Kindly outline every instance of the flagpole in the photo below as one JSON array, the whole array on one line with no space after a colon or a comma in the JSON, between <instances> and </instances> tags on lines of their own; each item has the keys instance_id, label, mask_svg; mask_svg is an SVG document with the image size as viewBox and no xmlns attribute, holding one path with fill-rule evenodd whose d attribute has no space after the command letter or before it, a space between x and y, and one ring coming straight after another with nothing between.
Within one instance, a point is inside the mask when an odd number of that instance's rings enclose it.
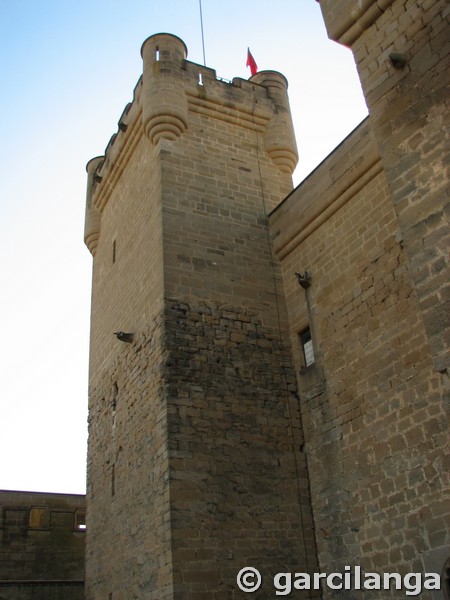
<instances>
[{"instance_id":1,"label":"flagpole","mask_svg":"<svg viewBox=\"0 0 450 600\"><path fill-rule=\"evenodd\" d=\"M201 29L202 42L203 54L203 59L204 65L206 68L205 48L204 36L203 23L202 7L202 3L201 0L199 0L200 17Z\"/></svg>"}]
</instances>

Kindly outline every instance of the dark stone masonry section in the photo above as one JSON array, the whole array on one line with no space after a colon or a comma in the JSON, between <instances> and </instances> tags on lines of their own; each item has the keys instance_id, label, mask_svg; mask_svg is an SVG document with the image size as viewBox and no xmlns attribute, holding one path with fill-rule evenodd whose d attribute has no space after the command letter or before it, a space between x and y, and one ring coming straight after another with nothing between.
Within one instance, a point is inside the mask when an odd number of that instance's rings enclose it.
<instances>
[{"instance_id":1,"label":"dark stone masonry section","mask_svg":"<svg viewBox=\"0 0 450 600\"><path fill-rule=\"evenodd\" d=\"M235 576L249 555L270 581L282 564L282 570L315 570L315 546L306 467L299 411L296 379L286 338L282 339L279 330L263 326L257 312L237 306L197 303L185 304L169 299L166 310L166 346L169 352L167 386L169 445L173 540L174 584L189 581L192 593L215 589L230 593L235 587ZM261 589L270 597L270 586Z\"/></svg>"}]
</instances>

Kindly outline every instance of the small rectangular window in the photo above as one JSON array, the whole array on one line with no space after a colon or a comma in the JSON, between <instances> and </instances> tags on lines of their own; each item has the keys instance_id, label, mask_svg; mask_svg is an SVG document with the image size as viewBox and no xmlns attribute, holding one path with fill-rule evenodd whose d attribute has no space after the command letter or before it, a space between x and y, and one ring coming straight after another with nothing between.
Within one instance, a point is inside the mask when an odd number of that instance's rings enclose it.
<instances>
[{"instance_id":1,"label":"small rectangular window","mask_svg":"<svg viewBox=\"0 0 450 600\"><path fill-rule=\"evenodd\" d=\"M86 514L84 509L78 509L75 511L74 518L74 527L75 531L85 531L86 529Z\"/></svg>"},{"instance_id":2,"label":"small rectangular window","mask_svg":"<svg viewBox=\"0 0 450 600\"><path fill-rule=\"evenodd\" d=\"M29 529L48 529L50 524L49 517L49 509L46 507L31 507L29 514Z\"/></svg>"},{"instance_id":3,"label":"small rectangular window","mask_svg":"<svg viewBox=\"0 0 450 600\"><path fill-rule=\"evenodd\" d=\"M300 341L303 353L304 362L304 366L308 367L314 364L315 360L314 353L313 344L311 336L311 332L309 327L299 334Z\"/></svg>"}]
</instances>

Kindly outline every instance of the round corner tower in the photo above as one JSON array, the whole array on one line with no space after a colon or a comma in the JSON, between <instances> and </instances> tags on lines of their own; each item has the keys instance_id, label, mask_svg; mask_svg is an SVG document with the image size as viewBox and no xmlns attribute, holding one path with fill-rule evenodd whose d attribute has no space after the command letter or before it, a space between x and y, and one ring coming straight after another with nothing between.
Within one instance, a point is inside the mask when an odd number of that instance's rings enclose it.
<instances>
[{"instance_id":1,"label":"round corner tower","mask_svg":"<svg viewBox=\"0 0 450 600\"><path fill-rule=\"evenodd\" d=\"M170 598L235 597L237 572L251 559L268 577L279 569L309 571L316 562L304 456L298 449L302 443L279 266L273 258L267 228L267 214L293 189L291 176L298 159L284 76L274 71L263 72L248 80L236 79L230 84L216 78L215 71L186 60L187 50L181 39L166 33L150 36L142 46L143 74L103 157L90 161L86 221L86 242L94 257L90 357L86 599Z\"/></svg>"},{"instance_id":2,"label":"round corner tower","mask_svg":"<svg viewBox=\"0 0 450 600\"><path fill-rule=\"evenodd\" d=\"M183 41L174 35L162 33L151 36L142 44L141 53L143 61L142 121L145 133L152 143L156 143L160 138L174 140L185 131L188 121L188 105L184 90L183 74L187 53L187 49Z\"/></svg>"}]
</instances>

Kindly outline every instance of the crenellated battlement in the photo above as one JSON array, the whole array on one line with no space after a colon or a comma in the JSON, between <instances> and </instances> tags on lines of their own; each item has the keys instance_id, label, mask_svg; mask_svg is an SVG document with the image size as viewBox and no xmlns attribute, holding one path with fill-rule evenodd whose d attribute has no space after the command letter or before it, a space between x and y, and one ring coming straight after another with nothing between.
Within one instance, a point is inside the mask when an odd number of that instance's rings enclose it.
<instances>
[{"instance_id":1,"label":"crenellated battlement","mask_svg":"<svg viewBox=\"0 0 450 600\"><path fill-rule=\"evenodd\" d=\"M287 79L277 71L265 71L258 73L249 79L235 78L230 82L217 77L215 70L192 62L187 61L187 48L181 39L171 34L161 33L148 37L142 45L143 73L134 89L133 100L126 107L119 120L117 132L112 136L102 157L96 157L87 164L88 178L85 233L85 242L92 254L95 254L100 228L101 213L140 139L145 136L153 146L157 146L160 140L176 141L189 128L190 114L197 114L209 119L218 119L239 127L254 131L262 136L261 145L281 172L292 174L298 161L298 156L287 93Z\"/></svg>"}]
</instances>

